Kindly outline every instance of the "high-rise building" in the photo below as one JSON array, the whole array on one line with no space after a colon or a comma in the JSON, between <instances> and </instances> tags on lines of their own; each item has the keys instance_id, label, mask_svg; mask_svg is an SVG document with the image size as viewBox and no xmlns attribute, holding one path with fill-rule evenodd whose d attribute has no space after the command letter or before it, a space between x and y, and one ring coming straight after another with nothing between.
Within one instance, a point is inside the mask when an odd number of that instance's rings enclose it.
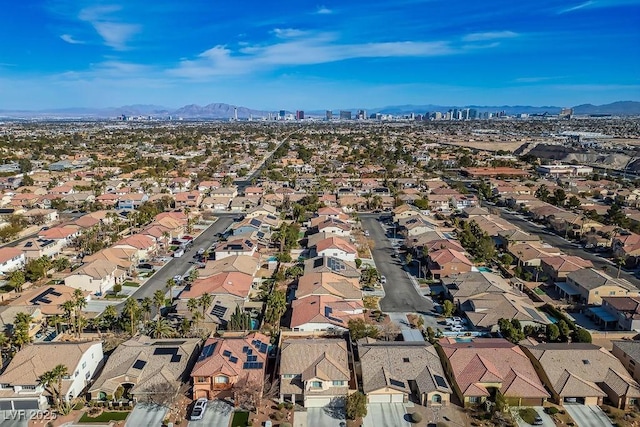
<instances>
[{"instance_id":1,"label":"high-rise building","mask_svg":"<svg viewBox=\"0 0 640 427\"><path fill-rule=\"evenodd\" d=\"M365 110L358 110L357 117L358 120L365 120L367 119L367 115Z\"/></svg>"},{"instance_id":2,"label":"high-rise building","mask_svg":"<svg viewBox=\"0 0 640 427\"><path fill-rule=\"evenodd\" d=\"M279 113L279 120L283 120L285 119L286 111L284 110L280 110Z\"/></svg>"},{"instance_id":3,"label":"high-rise building","mask_svg":"<svg viewBox=\"0 0 640 427\"><path fill-rule=\"evenodd\" d=\"M302 110L297 110L296 113L296 120L303 120L304 118L304 111Z\"/></svg>"},{"instance_id":4,"label":"high-rise building","mask_svg":"<svg viewBox=\"0 0 640 427\"><path fill-rule=\"evenodd\" d=\"M325 118L328 122L329 121L333 119L333 114L331 110L326 110L325 114Z\"/></svg>"},{"instance_id":5,"label":"high-rise building","mask_svg":"<svg viewBox=\"0 0 640 427\"><path fill-rule=\"evenodd\" d=\"M349 111L341 110L340 113L340 119L343 120L351 120L352 113Z\"/></svg>"},{"instance_id":6,"label":"high-rise building","mask_svg":"<svg viewBox=\"0 0 640 427\"><path fill-rule=\"evenodd\" d=\"M238 121L238 114L237 107L234 107L234 120L237 121Z\"/></svg>"}]
</instances>

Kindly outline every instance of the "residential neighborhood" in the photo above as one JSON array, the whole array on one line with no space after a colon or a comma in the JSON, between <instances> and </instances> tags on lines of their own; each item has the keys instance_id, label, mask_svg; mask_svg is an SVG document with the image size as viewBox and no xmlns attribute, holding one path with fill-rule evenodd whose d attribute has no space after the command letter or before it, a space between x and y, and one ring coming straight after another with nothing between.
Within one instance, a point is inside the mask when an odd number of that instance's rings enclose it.
<instances>
[{"instance_id":1,"label":"residential neighborhood","mask_svg":"<svg viewBox=\"0 0 640 427\"><path fill-rule=\"evenodd\" d=\"M563 164L534 151L539 139L522 130L523 144L495 143L492 150L454 137L455 132L478 134L468 127L363 125L186 122L179 124L59 124L51 128L14 123L0 124L3 135L25 145L11 154L20 167L0 175L0 355L0 412L52 413L49 425L181 425L317 427L332 426L486 426L526 425L636 426L640 419L640 216L636 179L596 171L591 165ZM32 153L44 140L52 146ZM19 425L38 425L35 417Z\"/></svg>"}]
</instances>

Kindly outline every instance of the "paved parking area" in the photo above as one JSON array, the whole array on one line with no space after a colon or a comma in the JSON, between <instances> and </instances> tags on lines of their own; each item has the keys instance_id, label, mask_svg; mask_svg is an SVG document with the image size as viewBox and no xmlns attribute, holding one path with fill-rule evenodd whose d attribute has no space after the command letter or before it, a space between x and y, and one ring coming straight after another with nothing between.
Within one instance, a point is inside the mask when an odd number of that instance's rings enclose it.
<instances>
[{"instance_id":1,"label":"paved parking area","mask_svg":"<svg viewBox=\"0 0 640 427\"><path fill-rule=\"evenodd\" d=\"M189 421L188 426L197 427L197 426L218 427L228 427L234 411L233 406L221 400L212 400L214 401L209 401L203 419L196 421Z\"/></svg>"},{"instance_id":2,"label":"paved parking area","mask_svg":"<svg viewBox=\"0 0 640 427\"><path fill-rule=\"evenodd\" d=\"M367 404L367 414L363 421L363 427L410 427L412 424L405 418L408 413L405 403L379 403L375 404Z\"/></svg>"},{"instance_id":3,"label":"paved parking area","mask_svg":"<svg viewBox=\"0 0 640 427\"><path fill-rule=\"evenodd\" d=\"M307 408L307 427L337 427L346 426L346 416L343 408L326 407L322 408Z\"/></svg>"},{"instance_id":4,"label":"paved parking area","mask_svg":"<svg viewBox=\"0 0 640 427\"><path fill-rule=\"evenodd\" d=\"M575 422L578 427L611 427L612 425L610 420L598 405L565 404L564 407Z\"/></svg>"},{"instance_id":5,"label":"paved parking area","mask_svg":"<svg viewBox=\"0 0 640 427\"><path fill-rule=\"evenodd\" d=\"M139 403L134 408L126 420L125 427L137 427L145 425L151 426L162 425L162 422L169 408L159 405Z\"/></svg>"}]
</instances>

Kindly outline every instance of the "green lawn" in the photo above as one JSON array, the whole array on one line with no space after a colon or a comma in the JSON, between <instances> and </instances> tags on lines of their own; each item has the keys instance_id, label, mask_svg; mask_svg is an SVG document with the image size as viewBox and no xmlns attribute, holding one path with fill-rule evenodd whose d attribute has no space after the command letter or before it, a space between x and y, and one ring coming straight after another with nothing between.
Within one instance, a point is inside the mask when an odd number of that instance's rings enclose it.
<instances>
[{"instance_id":1,"label":"green lawn","mask_svg":"<svg viewBox=\"0 0 640 427\"><path fill-rule=\"evenodd\" d=\"M127 281L123 283L123 286L134 287L138 287L141 285L138 283L130 281Z\"/></svg>"},{"instance_id":2,"label":"green lawn","mask_svg":"<svg viewBox=\"0 0 640 427\"><path fill-rule=\"evenodd\" d=\"M102 423L112 421L121 421L126 419L130 412L126 411L121 412L104 412L96 417L91 417L85 412L82 416L79 421L81 423Z\"/></svg>"},{"instance_id":3,"label":"green lawn","mask_svg":"<svg viewBox=\"0 0 640 427\"><path fill-rule=\"evenodd\" d=\"M249 413L247 412L235 412L232 420L231 427L245 427L249 418Z\"/></svg>"},{"instance_id":4,"label":"green lawn","mask_svg":"<svg viewBox=\"0 0 640 427\"><path fill-rule=\"evenodd\" d=\"M535 293L539 295L543 295L546 293L543 290L537 287L534 290Z\"/></svg>"}]
</instances>

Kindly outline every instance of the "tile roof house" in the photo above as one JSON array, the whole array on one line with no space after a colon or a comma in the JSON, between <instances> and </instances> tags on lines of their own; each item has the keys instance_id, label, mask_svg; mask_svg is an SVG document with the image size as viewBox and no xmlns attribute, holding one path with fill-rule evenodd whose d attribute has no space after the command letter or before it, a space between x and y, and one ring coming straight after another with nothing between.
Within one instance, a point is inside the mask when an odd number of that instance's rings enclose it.
<instances>
[{"instance_id":1,"label":"tile roof house","mask_svg":"<svg viewBox=\"0 0 640 427\"><path fill-rule=\"evenodd\" d=\"M530 358L540 377L551 392L552 400L558 404L578 402L589 405L599 405L603 403L603 398L607 397L617 408L626 408L637 403L640 396L640 385L629 376L621 362L607 350L596 345L584 343L545 343L534 345L524 345L523 350Z\"/></svg>"},{"instance_id":2,"label":"tile roof house","mask_svg":"<svg viewBox=\"0 0 640 427\"><path fill-rule=\"evenodd\" d=\"M613 345L612 354L617 357L630 374L636 381L640 382L640 340L618 340L616 341L612 341Z\"/></svg>"},{"instance_id":3,"label":"tile roof house","mask_svg":"<svg viewBox=\"0 0 640 427\"><path fill-rule=\"evenodd\" d=\"M60 306L66 301L71 300L76 289L60 284L60 285L40 287L28 289L19 294L16 298L9 301L8 305L18 308L25 311L30 307L35 307L45 316L61 315L65 313ZM91 298L89 292L84 292L85 298L88 302Z\"/></svg>"},{"instance_id":4,"label":"tile roof house","mask_svg":"<svg viewBox=\"0 0 640 427\"><path fill-rule=\"evenodd\" d=\"M627 331L640 331L640 296L603 297L602 298L602 305L598 311L598 307L589 309L594 315L596 322L605 328L612 327L615 329ZM612 325L609 324L611 321Z\"/></svg>"},{"instance_id":5,"label":"tile roof house","mask_svg":"<svg viewBox=\"0 0 640 427\"><path fill-rule=\"evenodd\" d=\"M317 256L329 256L341 259L341 260L354 262L358 255L358 252L355 246L339 237L330 237L316 243L314 254Z\"/></svg>"},{"instance_id":6,"label":"tile roof house","mask_svg":"<svg viewBox=\"0 0 640 427\"><path fill-rule=\"evenodd\" d=\"M234 296L240 300L247 300L253 280L253 276L239 272L222 272L210 276L196 279L191 285L180 294L180 299L198 298L205 293L212 295L224 295L226 294Z\"/></svg>"},{"instance_id":7,"label":"tile roof house","mask_svg":"<svg viewBox=\"0 0 640 427\"><path fill-rule=\"evenodd\" d=\"M322 219L320 222L316 223L312 219L312 225L318 228L318 232L329 232L341 236L349 236L351 233L352 226L348 223L336 218L329 217L325 219L320 218L318 219Z\"/></svg>"},{"instance_id":8,"label":"tile roof house","mask_svg":"<svg viewBox=\"0 0 640 427\"><path fill-rule=\"evenodd\" d=\"M77 289L90 292L97 295L103 295L107 292L112 289L114 285L123 283L126 277L125 271L119 269L117 265L107 260L98 259L90 262L75 270L68 276L64 278L65 285Z\"/></svg>"},{"instance_id":9,"label":"tile roof house","mask_svg":"<svg viewBox=\"0 0 640 427\"><path fill-rule=\"evenodd\" d=\"M38 343L27 346L17 352L0 377L0 404L3 409L13 410L46 409L52 401L52 397L40 383L39 376L59 365L63 365L67 368L68 376L62 378L62 395L65 401L81 396L83 391L103 363L103 355L102 342L95 341L80 343Z\"/></svg>"},{"instance_id":10,"label":"tile roof house","mask_svg":"<svg viewBox=\"0 0 640 427\"><path fill-rule=\"evenodd\" d=\"M351 320L360 319L364 320L363 312L364 308L363 302L359 300L346 301L341 298L330 295L312 295L301 299L294 300L291 305L292 311L290 325L291 329L295 331L320 331L333 330L348 331L348 322Z\"/></svg>"},{"instance_id":11,"label":"tile roof house","mask_svg":"<svg viewBox=\"0 0 640 427\"><path fill-rule=\"evenodd\" d=\"M332 272L315 272L306 274L298 278L298 285L296 291L296 298L301 299L313 295L332 295L347 300L362 300L362 293L358 278L349 278L341 276Z\"/></svg>"},{"instance_id":12,"label":"tile roof house","mask_svg":"<svg viewBox=\"0 0 640 427\"><path fill-rule=\"evenodd\" d=\"M427 267L435 279L461 274L471 271L473 264L463 253L452 249L445 248L429 253L428 258Z\"/></svg>"},{"instance_id":13,"label":"tile roof house","mask_svg":"<svg viewBox=\"0 0 640 427\"><path fill-rule=\"evenodd\" d=\"M25 265L26 261L25 255L22 250L12 247L2 247L0 250L0 274L6 274L16 270L21 269Z\"/></svg>"},{"instance_id":14,"label":"tile roof house","mask_svg":"<svg viewBox=\"0 0 640 427\"><path fill-rule=\"evenodd\" d=\"M347 261L334 257L316 257L305 260L304 265L304 271L306 274L311 273L332 272L341 276L352 278L360 278L361 273L354 262Z\"/></svg>"},{"instance_id":15,"label":"tile roof house","mask_svg":"<svg viewBox=\"0 0 640 427\"><path fill-rule=\"evenodd\" d=\"M109 357L99 376L88 390L92 400L105 400L107 396L112 395L119 387L123 387L127 396L141 400L153 395L170 392L177 392L180 384L188 381L191 370L200 352L200 339L189 338L171 339L152 339L146 336L140 335L120 344Z\"/></svg>"},{"instance_id":16,"label":"tile roof house","mask_svg":"<svg viewBox=\"0 0 640 427\"><path fill-rule=\"evenodd\" d=\"M343 339L324 339L313 338L309 339L283 339L280 349L280 363L278 373L280 380L280 400L298 403L307 408L329 407L333 406L340 407L344 406L349 387L351 376L348 359L347 342Z\"/></svg>"},{"instance_id":17,"label":"tile roof house","mask_svg":"<svg viewBox=\"0 0 640 427\"><path fill-rule=\"evenodd\" d=\"M378 341L371 339L363 339L358 342L358 352L360 359L362 375L363 389L369 403L407 403L411 395L419 396L419 403L425 406L448 404L452 391L446 379L443 367L437 352L433 345L422 342L400 342Z\"/></svg>"},{"instance_id":18,"label":"tile roof house","mask_svg":"<svg viewBox=\"0 0 640 427\"><path fill-rule=\"evenodd\" d=\"M555 255L557 256L544 257L540 259L540 265L544 274L548 275L551 280L556 281L565 281L568 274L574 271L580 270L584 268L592 268L593 264L589 261L577 256L565 255Z\"/></svg>"},{"instance_id":19,"label":"tile roof house","mask_svg":"<svg viewBox=\"0 0 640 427\"><path fill-rule=\"evenodd\" d=\"M499 390L511 406L541 406L549 396L528 357L517 345L501 338L475 338L468 342L458 342L453 338L443 338L439 340L440 347L438 348L445 371L448 375L452 388L465 407L480 404L489 398L495 390Z\"/></svg>"},{"instance_id":20,"label":"tile roof house","mask_svg":"<svg viewBox=\"0 0 640 427\"><path fill-rule=\"evenodd\" d=\"M569 298L588 304L598 305L602 303L602 296L637 296L640 290L624 279L617 279L610 276L602 271L592 268L584 268L586 269L577 270L568 274L566 283L561 283L557 282L555 285L559 292Z\"/></svg>"},{"instance_id":21,"label":"tile roof house","mask_svg":"<svg viewBox=\"0 0 640 427\"><path fill-rule=\"evenodd\" d=\"M259 333L253 333L243 337L208 338L190 374L193 385L193 400L205 397L209 400L231 398L237 404L250 400L252 406L256 406L261 398L264 385L264 376L270 341L268 337Z\"/></svg>"},{"instance_id":22,"label":"tile roof house","mask_svg":"<svg viewBox=\"0 0 640 427\"><path fill-rule=\"evenodd\" d=\"M219 273L230 272L238 272L254 276L258 270L260 259L254 256L240 255L235 255L218 260L206 262L205 267L199 270L199 277L202 278L208 277Z\"/></svg>"},{"instance_id":23,"label":"tile roof house","mask_svg":"<svg viewBox=\"0 0 640 427\"><path fill-rule=\"evenodd\" d=\"M115 248L128 248L137 250L137 256L139 260L147 260L152 258L158 250L158 242L149 236L142 234L134 234L116 242L112 247Z\"/></svg>"},{"instance_id":24,"label":"tile roof house","mask_svg":"<svg viewBox=\"0 0 640 427\"><path fill-rule=\"evenodd\" d=\"M216 260L220 260L232 256L253 256L256 254L257 246L256 242L249 239L234 239L222 242L221 242L215 246L213 250Z\"/></svg>"},{"instance_id":25,"label":"tile roof house","mask_svg":"<svg viewBox=\"0 0 640 427\"><path fill-rule=\"evenodd\" d=\"M115 264L122 270L126 271L128 273L132 273L140 260L139 255L137 250L133 248L123 247L111 247L102 250L91 255L85 256L82 261L86 263L96 260L106 260Z\"/></svg>"}]
</instances>

